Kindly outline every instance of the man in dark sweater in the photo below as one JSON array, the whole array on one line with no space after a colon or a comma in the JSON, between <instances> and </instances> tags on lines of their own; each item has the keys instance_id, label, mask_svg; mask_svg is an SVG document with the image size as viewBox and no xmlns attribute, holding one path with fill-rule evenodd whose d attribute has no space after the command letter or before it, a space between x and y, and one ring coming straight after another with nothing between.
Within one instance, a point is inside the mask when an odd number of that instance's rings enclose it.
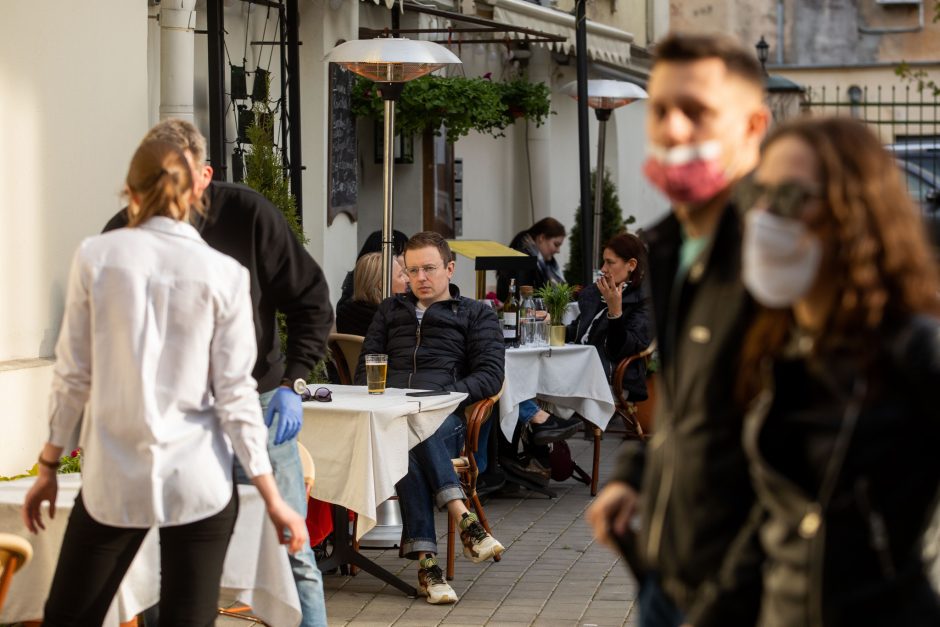
<instances>
[{"instance_id":1,"label":"man in dark sweater","mask_svg":"<svg viewBox=\"0 0 940 627\"><path fill-rule=\"evenodd\" d=\"M658 43L648 88L647 132L651 147L644 174L672 203L672 214L645 233L649 247L649 270L661 367L658 378L659 399L651 445L627 448L613 477L586 513L597 538L610 543L612 536L629 542L629 522L637 508L643 520L635 552L642 562L639 594L640 626L673 627L689 622L697 627L754 625L760 592L759 579L735 572L754 584L738 588L740 595L733 603L715 603L723 582L722 563L731 543L745 521L754 499L741 440L744 411L733 402L739 351L753 308L740 280L740 218L729 200L733 185L757 165L760 144L771 117L763 101L763 71L753 54L728 38L707 35L670 36Z\"/></svg>"},{"instance_id":2,"label":"man in dark sweater","mask_svg":"<svg viewBox=\"0 0 940 627\"><path fill-rule=\"evenodd\" d=\"M452 254L446 241L438 233L422 232L409 239L404 249L405 270L413 291L386 299L380 304L364 341L356 376L357 383L365 383L364 355L372 353L387 354L387 384L391 387L464 392L469 395L456 413L450 415L433 435L409 451L409 473L396 485L404 529L402 551L407 558L419 560L418 591L432 604L457 602L457 596L444 577L435 557L437 551L434 518L434 505L458 520L465 557L476 563L499 555L504 547L486 532L474 514L469 513L463 501L465 497L451 460L458 456L463 443L465 428L460 414L465 406L498 393L503 384L505 355L503 338L494 311L483 303L460 296L456 287L449 283L455 269Z\"/></svg>"},{"instance_id":3,"label":"man in dark sweater","mask_svg":"<svg viewBox=\"0 0 940 627\"><path fill-rule=\"evenodd\" d=\"M205 139L191 123L168 118L149 130L144 140L162 140L178 145L188 159L193 172L195 196L202 198L206 214L195 219L195 226L209 245L238 261L249 270L258 358L252 373L257 382L266 423L269 427L268 450L279 491L287 502L302 515L306 514L306 495L296 439L302 425L302 408L298 382L304 382L315 365L324 355L333 317L326 279L321 269L294 236L281 212L262 195L245 186L212 180L212 168L205 164ZM327 625L322 580L311 548L308 544L301 552L289 556L300 600L304 627ZM276 311L285 314L287 332L286 356L281 354ZM122 210L108 222L105 231L127 226L126 210ZM248 483L240 466L237 470L240 483Z\"/></svg>"}]
</instances>

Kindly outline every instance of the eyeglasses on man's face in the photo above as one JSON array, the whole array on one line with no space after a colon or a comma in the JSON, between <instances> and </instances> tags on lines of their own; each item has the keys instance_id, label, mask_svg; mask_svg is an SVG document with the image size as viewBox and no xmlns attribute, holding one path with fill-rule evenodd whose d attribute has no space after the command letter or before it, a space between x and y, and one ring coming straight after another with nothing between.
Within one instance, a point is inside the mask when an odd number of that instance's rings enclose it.
<instances>
[{"instance_id":1,"label":"eyeglasses on man's face","mask_svg":"<svg viewBox=\"0 0 940 627\"><path fill-rule=\"evenodd\" d=\"M405 268L405 273L412 279L416 279L422 271L426 277L430 278L434 276L437 272L444 267L441 265L425 265L423 266L409 267Z\"/></svg>"}]
</instances>

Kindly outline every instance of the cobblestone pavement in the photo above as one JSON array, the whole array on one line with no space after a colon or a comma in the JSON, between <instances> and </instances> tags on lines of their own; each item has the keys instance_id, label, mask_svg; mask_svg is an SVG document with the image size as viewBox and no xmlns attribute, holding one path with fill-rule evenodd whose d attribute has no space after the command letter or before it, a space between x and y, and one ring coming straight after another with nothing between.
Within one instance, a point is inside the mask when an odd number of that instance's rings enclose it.
<instances>
[{"instance_id":1,"label":"cobblestone pavement","mask_svg":"<svg viewBox=\"0 0 940 627\"><path fill-rule=\"evenodd\" d=\"M432 606L422 598L411 599L365 572L353 577L326 575L325 580L329 625L393 625L397 626L462 625L497 625L510 627L527 625L578 625L583 627L636 624L636 585L620 558L594 542L582 515L591 501L589 486L570 480L550 485L559 495L555 500L533 493L511 498L490 498L483 505L496 537L508 548L499 563L472 564L458 553L452 585L461 600L454 605ZM365 550L368 556L412 584L417 582L417 563L399 558L396 550ZM607 434L602 442L601 483L613 467L622 440L615 434ZM567 441L578 464L587 470L591 468L593 444L579 437ZM437 519L442 568L446 546L446 518L440 514Z\"/></svg>"}]
</instances>

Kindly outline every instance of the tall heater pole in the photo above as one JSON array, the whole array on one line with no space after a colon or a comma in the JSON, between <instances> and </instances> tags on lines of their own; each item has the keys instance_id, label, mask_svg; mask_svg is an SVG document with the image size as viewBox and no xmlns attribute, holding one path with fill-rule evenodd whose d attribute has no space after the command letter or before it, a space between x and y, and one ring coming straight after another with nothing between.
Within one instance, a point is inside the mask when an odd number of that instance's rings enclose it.
<instances>
[{"instance_id":1,"label":"tall heater pole","mask_svg":"<svg viewBox=\"0 0 940 627\"><path fill-rule=\"evenodd\" d=\"M588 82L586 28L586 0L576 0L576 29L577 97L579 150L580 198L582 266L582 284L586 286L593 282L594 261L592 250L594 228L590 194L590 166L588 112Z\"/></svg>"}]
</instances>

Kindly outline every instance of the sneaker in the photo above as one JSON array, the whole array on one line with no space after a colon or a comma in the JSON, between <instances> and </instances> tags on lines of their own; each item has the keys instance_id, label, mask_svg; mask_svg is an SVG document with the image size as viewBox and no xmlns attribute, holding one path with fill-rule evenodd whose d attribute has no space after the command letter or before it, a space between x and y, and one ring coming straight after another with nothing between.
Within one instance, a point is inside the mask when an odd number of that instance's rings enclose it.
<instances>
[{"instance_id":1,"label":"sneaker","mask_svg":"<svg viewBox=\"0 0 940 627\"><path fill-rule=\"evenodd\" d=\"M454 603L458 601L458 597L452 587L447 583L442 570L435 560L431 562L427 567L422 566L418 572L418 585L417 590L419 595L426 597L426 601L431 604L443 604ZM422 560L422 565L430 561L428 560Z\"/></svg>"},{"instance_id":2,"label":"sneaker","mask_svg":"<svg viewBox=\"0 0 940 627\"><path fill-rule=\"evenodd\" d=\"M527 427L529 428L531 437L530 440L534 445L545 445L554 442L567 439L576 434L583 427L583 422L577 415L567 419L562 419L552 414L545 422L540 424L528 423Z\"/></svg>"},{"instance_id":3,"label":"sneaker","mask_svg":"<svg viewBox=\"0 0 940 627\"><path fill-rule=\"evenodd\" d=\"M459 524L461 540L464 546L463 555L474 563L478 563L498 556L504 551L504 547L486 531L475 515L471 513L465 513Z\"/></svg>"}]
</instances>

